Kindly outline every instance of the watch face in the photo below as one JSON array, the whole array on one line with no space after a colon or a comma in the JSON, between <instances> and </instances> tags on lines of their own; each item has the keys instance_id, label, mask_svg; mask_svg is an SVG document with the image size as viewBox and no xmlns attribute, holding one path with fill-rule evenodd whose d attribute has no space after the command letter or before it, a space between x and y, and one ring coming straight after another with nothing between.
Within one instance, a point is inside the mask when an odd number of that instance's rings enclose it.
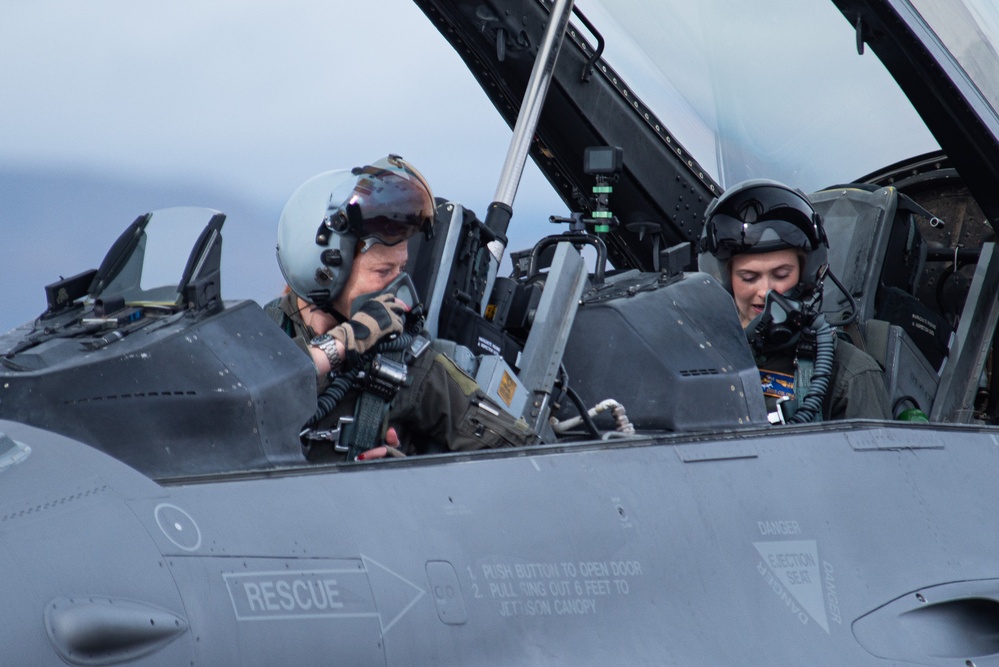
<instances>
[{"instance_id":1,"label":"watch face","mask_svg":"<svg viewBox=\"0 0 999 667\"><path fill-rule=\"evenodd\" d=\"M315 337L310 341L310 346L319 346L333 339L330 334L326 333L327 334L322 334Z\"/></svg>"}]
</instances>

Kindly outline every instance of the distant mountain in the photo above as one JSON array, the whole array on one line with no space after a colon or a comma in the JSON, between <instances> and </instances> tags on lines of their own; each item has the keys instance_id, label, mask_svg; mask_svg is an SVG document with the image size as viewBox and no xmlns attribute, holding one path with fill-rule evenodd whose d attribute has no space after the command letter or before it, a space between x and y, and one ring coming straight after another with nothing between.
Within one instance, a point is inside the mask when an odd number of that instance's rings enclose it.
<instances>
[{"instance_id":1,"label":"distant mountain","mask_svg":"<svg viewBox=\"0 0 999 667\"><path fill-rule=\"evenodd\" d=\"M0 299L0 331L5 331L38 315L45 309L44 285L98 266L114 239L140 214L171 206L203 206L223 211L228 216L223 231L223 298L250 298L262 303L278 293L283 284L274 256L277 222L284 202L261 202L242 194L195 183L153 182L79 171L58 171L0 165L0 286L4 294Z\"/></svg>"}]
</instances>

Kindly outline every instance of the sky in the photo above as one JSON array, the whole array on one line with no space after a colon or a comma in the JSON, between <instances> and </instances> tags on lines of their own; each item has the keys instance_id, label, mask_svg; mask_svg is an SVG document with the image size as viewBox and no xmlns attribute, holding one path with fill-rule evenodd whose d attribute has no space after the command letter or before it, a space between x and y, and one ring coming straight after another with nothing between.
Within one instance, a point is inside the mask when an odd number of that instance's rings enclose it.
<instances>
[{"instance_id":1,"label":"sky","mask_svg":"<svg viewBox=\"0 0 999 667\"><path fill-rule=\"evenodd\" d=\"M14 0L0 4L0 137L0 281L5 295L0 303L0 332L35 316L45 308L43 284L98 266L110 242L139 214L164 206L197 205L221 209L230 215L224 231L223 297L266 300L283 286L273 253L280 208L297 186L318 172L371 162L391 152L402 155L422 171L436 193L483 214L494 195L511 134L453 50L413 3L403 0L384 0L376 3L177 0L167 3L114 0ZM518 192L510 234L513 248L549 232L547 216L568 212L533 164L529 164Z\"/></svg>"},{"instance_id":2,"label":"sky","mask_svg":"<svg viewBox=\"0 0 999 667\"><path fill-rule=\"evenodd\" d=\"M401 154L424 173L436 193L483 215L492 200L512 134L451 47L410 0L384 0L368 3L308 0L269 1L9 0L0 3L0 178L0 333L44 311L44 285L98 266L111 242L137 215L164 207L195 204L225 211L222 297L267 301L284 286L274 256L277 222L283 205L297 186L319 172L369 163L389 153ZM890 80L874 56L857 55L853 27L825 0L777 0L768 12L746 10L738 3L643 2L639 0L580 1L608 35L607 60L624 63L631 85L723 187L747 177L773 177L809 190L852 179L937 146L900 92L889 98ZM524 249L553 229L547 217L570 213L530 161L514 205L510 250ZM804 26L821 16L810 32L792 30L798 40L839 55L837 62L787 59L780 19L791 16ZM744 63L765 69L768 79L792 82L795 103L782 105L739 67ZM732 34L718 28L736 5L746 12ZM676 22L676 10L686 23L680 39L662 40L658 35ZM747 60L739 39L771 45ZM841 104L862 90L879 104ZM734 60L736 73L715 81L706 72L728 72ZM801 70L823 72L823 77L801 76Z\"/></svg>"}]
</instances>

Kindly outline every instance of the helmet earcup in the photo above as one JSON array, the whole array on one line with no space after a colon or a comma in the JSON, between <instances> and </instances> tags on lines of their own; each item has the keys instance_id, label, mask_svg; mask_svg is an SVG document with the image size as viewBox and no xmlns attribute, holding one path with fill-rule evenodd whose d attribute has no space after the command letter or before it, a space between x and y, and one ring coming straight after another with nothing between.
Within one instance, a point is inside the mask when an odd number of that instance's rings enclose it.
<instances>
[{"instance_id":1,"label":"helmet earcup","mask_svg":"<svg viewBox=\"0 0 999 667\"><path fill-rule=\"evenodd\" d=\"M321 308L335 300L342 291L350 274L356 240L353 235L340 233L327 223L327 212L332 201L335 205L348 197L357 179L349 170L323 172L303 183L290 197L281 214L278 227L277 258L284 279L295 294Z\"/></svg>"}]
</instances>

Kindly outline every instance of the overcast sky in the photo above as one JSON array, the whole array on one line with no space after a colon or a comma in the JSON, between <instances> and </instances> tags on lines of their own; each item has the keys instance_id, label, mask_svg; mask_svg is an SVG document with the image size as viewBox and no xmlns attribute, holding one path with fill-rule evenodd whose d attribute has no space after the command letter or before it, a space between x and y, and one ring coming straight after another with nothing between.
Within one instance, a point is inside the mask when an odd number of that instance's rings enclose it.
<instances>
[{"instance_id":1,"label":"overcast sky","mask_svg":"<svg viewBox=\"0 0 999 667\"><path fill-rule=\"evenodd\" d=\"M110 221L77 220L70 204L63 212L61 229L25 229L30 214L14 220L12 203L25 188L7 173L59 173L98 179L111 188L121 183L199 190L202 201L177 203L219 207L237 199L253 208L274 212L266 248L251 264L268 279L245 294L228 290L225 297L265 298L270 285L279 288L280 277L273 263L273 235L281 205L298 185L320 171L370 162L389 152L399 153L422 170L437 193L483 213L494 193L511 134L452 49L417 8L406 0L367 3L174 0L166 3L113 0L31 0L0 3L0 221L4 240L0 276L6 294L0 330L24 320L10 321L11 313L34 315L43 307L41 284L22 283L45 257L60 258L47 274L53 279L97 266L109 242L134 217L159 201ZM514 225L542 224L549 214L566 212L538 171L530 164L515 205ZM99 252L71 239L100 236ZM25 290L33 296L27 307L18 297ZM37 252L39 242L53 253ZM552 231L544 228L527 238Z\"/></svg>"}]
</instances>

